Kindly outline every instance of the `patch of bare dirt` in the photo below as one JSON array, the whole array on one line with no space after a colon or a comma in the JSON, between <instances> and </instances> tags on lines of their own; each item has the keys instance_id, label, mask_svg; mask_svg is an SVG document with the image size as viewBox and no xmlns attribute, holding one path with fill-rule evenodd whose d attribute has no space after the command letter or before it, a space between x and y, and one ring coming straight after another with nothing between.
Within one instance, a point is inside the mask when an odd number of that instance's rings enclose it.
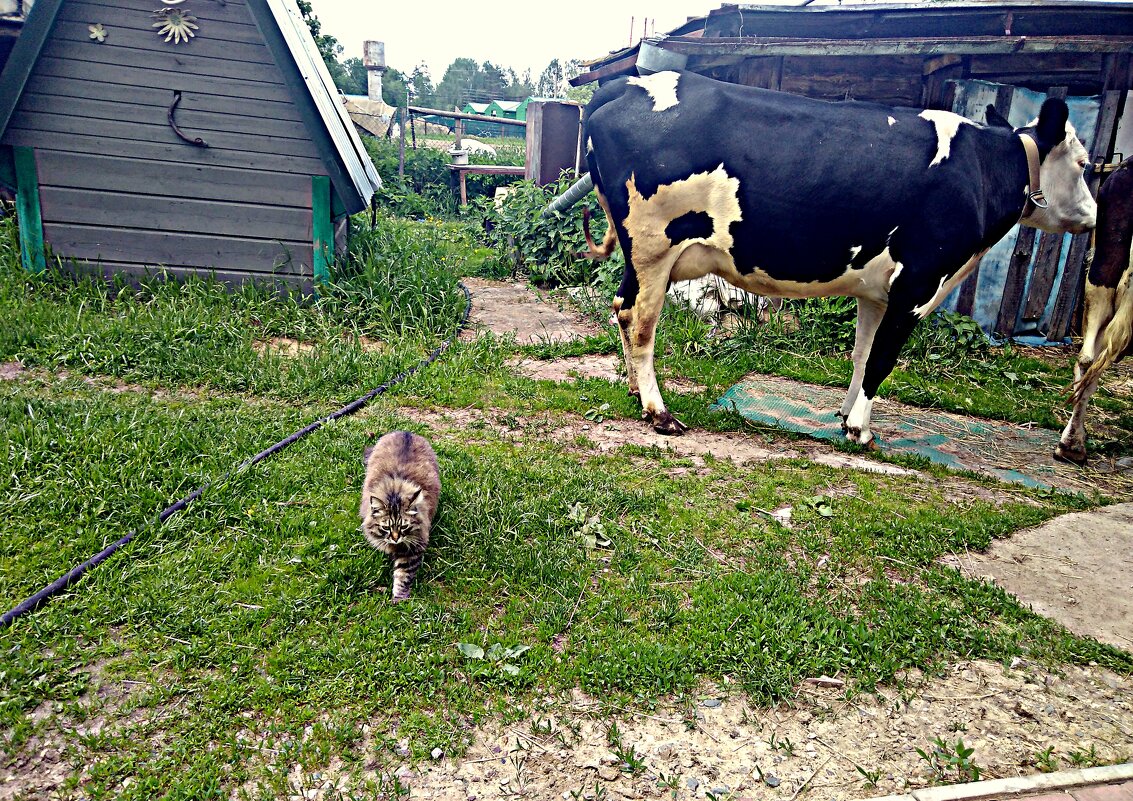
<instances>
[{"instance_id":1,"label":"patch of bare dirt","mask_svg":"<svg viewBox=\"0 0 1133 801\"><path fill-rule=\"evenodd\" d=\"M26 371L22 364L17 361L12 361L8 362L0 362L0 380L10 381L19 378L21 374L25 373Z\"/></svg>"},{"instance_id":2,"label":"patch of bare dirt","mask_svg":"<svg viewBox=\"0 0 1133 801\"><path fill-rule=\"evenodd\" d=\"M769 709L755 707L727 688L707 686L685 703L665 703L647 711L620 709L577 691L567 696L541 698L512 724L493 723L467 732L473 744L461 758L439 752L432 761L414 766L393 756L383 765L352 769L334 756L326 767L294 765L288 775L292 798L327 799L368 782L389 782L392 775L411 789L412 797L442 801L484 801L507 798L694 799L713 794L734 799L816 799L836 801L908 791L939 781L915 749L930 752L934 738L975 748L970 758L986 779L1037 774L1036 754L1052 746L1054 758L1067 767L1069 752L1093 749L1099 762L1123 761L1133 750L1133 680L1093 667L1052 672L1017 661L1010 669L984 660L954 664L943 676L927 678L913 671L897 686L847 702L841 680L817 676L800 684L794 701ZM365 728L368 743L384 725L376 720ZM612 723L616 723L621 750L610 744ZM640 762L636 774L622 758L630 754ZM876 781L867 786L863 771Z\"/></svg>"},{"instance_id":3,"label":"patch of bare dirt","mask_svg":"<svg viewBox=\"0 0 1133 801\"><path fill-rule=\"evenodd\" d=\"M312 343L304 342L288 337L273 337L268 340L259 340L252 343L253 350L260 355L269 352L273 352L286 358L293 358L313 352L315 348Z\"/></svg>"},{"instance_id":4,"label":"patch of bare dirt","mask_svg":"<svg viewBox=\"0 0 1133 801\"><path fill-rule=\"evenodd\" d=\"M1040 614L1054 619L1076 634L1093 638L1133 652L1133 574L1129 567L1129 554L1133 552L1133 503L1123 503L1088 512L1063 515L1037 527L1017 532L1008 539L994 541L987 552L949 558L948 562L969 577L988 578L1016 596Z\"/></svg>"},{"instance_id":5,"label":"patch of bare dirt","mask_svg":"<svg viewBox=\"0 0 1133 801\"><path fill-rule=\"evenodd\" d=\"M918 472L894 465L836 452L819 442L795 442L791 448L774 445L766 446L754 437L736 433L720 433L692 430L679 437L670 437L657 433L648 424L621 420L593 422L581 416L558 413L518 416L502 410L456 409L430 409L401 407L399 413L434 428L462 430L465 436L479 428L489 428L496 434L521 446L530 439L555 442L572 451L604 453L629 445L656 449L681 457L711 457L730 460L737 464L803 457L827 466L893 475L921 476Z\"/></svg>"},{"instance_id":6,"label":"patch of bare dirt","mask_svg":"<svg viewBox=\"0 0 1133 801\"><path fill-rule=\"evenodd\" d=\"M469 328L462 334L463 338L475 337L475 329L488 330L496 334L515 334L517 342L523 345L530 344L568 342L599 333L597 327L566 306L565 300L557 307L550 300L547 294L540 292L521 282L503 282L477 278L468 278L463 280L472 295L472 308Z\"/></svg>"},{"instance_id":7,"label":"patch of bare dirt","mask_svg":"<svg viewBox=\"0 0 1133 801\"><path fill-rule=\"evenodd\" d=\"M622 365L622 360L616 355L587 355L585 356L546 360L522 358L510 361L507 365L520 375L537 380L549 380L557 382L566 382L581 378L596 378L612 381L619 380L619 369Z\"/></svg>"}]
</instances>

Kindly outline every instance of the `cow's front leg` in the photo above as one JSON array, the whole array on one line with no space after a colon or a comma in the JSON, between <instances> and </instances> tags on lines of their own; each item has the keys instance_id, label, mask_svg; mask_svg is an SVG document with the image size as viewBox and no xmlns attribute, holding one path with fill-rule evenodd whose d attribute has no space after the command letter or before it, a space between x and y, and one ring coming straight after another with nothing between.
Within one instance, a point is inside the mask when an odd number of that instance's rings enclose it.
<instances>
[{"instance_id":1,"label":"cow's front leg","mask_svg":"<svg viewBox=\"0 0 1133 801\"><path fill-rule=\"evenodd\" d=\"M839 412L844 432L848 432L848 419L861 391L864 377L866 363L871 351L875 335L885 312L886 304L869 298L858 298L857 318L855 344L852 357L854 366L853 377L844 402Z\"/></svg>"},{"instance_id":2,"label":"cow's front leg","mask_svg":"<svg viewBox=\"0 0 1133 801\"><path fill-rule=\"evenodd\" d=\"M623 333L623 347L627 348L629 369L636 380L642 406L642 417L650 421L657 432L669 435L676 435L685 432L688 428L667 410L658 387L654 366L654 353L656 329L664 302L668 281L662 270L636 270L639 283L635 304L627 308L625 304L618 312L619 325Z\"/></svg>"},{"instance_id":3,"label":"cow's front leg","mask_svg":"<svg viewBox=\"0 0 1133 801\"><path fill-rule=\"evenodd\" d=\"M1087 282L1082 346L1075 365L1075 378L1073 386L1073 404L1071 416L1054 451L1056 459L1084 466L1087 460L1085 418L1090 400L1098 387L1101 375L1096 373L1089 381L1084 382L1084 377L1097 358L1114 311L1114 294L1113 290Z\"/></svg>"},{"instance_id":4,"label":"cow's front leg","mask_svg":"<svg viewBox=\"0 0 1133 801\"><path fill-rule=\"evenodd\" d=\"M871 445L874 436L870 428L872 406L880 385L889 375L896 364L899 353L919 321L929 310L926 305L917 307L918 298L907 292L891 293L888 304L875 331L871 347L865 358L865 368L860 388L853 397L847 399L849 406L844 425L845 434L849 441L865 446Z\"/></svg>"}]
</instances>

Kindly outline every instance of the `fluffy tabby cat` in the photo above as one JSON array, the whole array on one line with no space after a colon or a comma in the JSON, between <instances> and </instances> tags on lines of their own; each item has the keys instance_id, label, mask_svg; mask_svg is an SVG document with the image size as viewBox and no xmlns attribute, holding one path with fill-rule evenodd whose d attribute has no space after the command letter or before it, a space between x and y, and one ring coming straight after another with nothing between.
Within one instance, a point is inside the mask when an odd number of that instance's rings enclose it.
<instances>
[{"instance_id":1,"label":"fluffy tabby cat","mask_svg":"<svg viewBox=\"0 0 1133 801\"><path fill-rule=\"evenodd\" d=\"M383 435L365 454L366 472L362 490L360 513L362 518L361 531L371 544L391 557L393 566L393 585L392 600L396 602L408 599L410 586L420 566L429 538L431 523L437 507L441 488L437 461L434 451L423 437L405 431L397 431Z\"/></svg>"}]
</instances>

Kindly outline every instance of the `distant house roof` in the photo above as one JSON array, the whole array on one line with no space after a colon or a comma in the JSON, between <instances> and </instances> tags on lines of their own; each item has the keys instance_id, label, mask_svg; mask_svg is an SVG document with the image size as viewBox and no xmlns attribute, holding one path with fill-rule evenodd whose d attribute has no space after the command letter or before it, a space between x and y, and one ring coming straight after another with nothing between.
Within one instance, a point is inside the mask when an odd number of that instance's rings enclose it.
<instances>
[{"instance_id":1,"label":"distant house roof","mask_svg":"<svg viewBox=\"0 0 1133 801\"><path fill-rule=\"evenodd\" d=\"M309 133L328 171L334 189L346 213L355 213L366 208L373 193L381 187L381 180L339 98L339 94L294 0L247 0L247 5L301 113ZM65 0L37 0L0 76L0 136L5 132L30 74Z\"/></svg>"},{"instance_id":2,"label":"distant house roof","mask_svg":"<svg viewBox=\"0 0 1133 801\"><path fill-rule=\"evenodd\" d=\"M507 111L514 112L523 104L519 101L496 100L492 102L503 111Z\"/></svg>"},{"instance_id":3,"label":"distant house roof","mask_svg":"<svg viewBox=\"0 0 1133 801\"><path fill-rule=\"evenodd\" d=\"M466 113L485 114L491 104L487 103L467 102L462 110Z\"/></svg>"}]
</instances>

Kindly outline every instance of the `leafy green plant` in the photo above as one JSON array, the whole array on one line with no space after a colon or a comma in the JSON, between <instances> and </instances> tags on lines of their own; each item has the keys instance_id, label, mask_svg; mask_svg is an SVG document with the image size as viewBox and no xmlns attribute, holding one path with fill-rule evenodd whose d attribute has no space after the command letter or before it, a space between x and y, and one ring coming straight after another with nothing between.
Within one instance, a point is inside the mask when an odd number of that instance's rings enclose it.
<instances>
[{"instance_id":1,"label":"leafy green plant","mask_svg":"<svg viewBox=\"0 0 1133 801\"><path fill-rule=\"evenodd\" d=\"M965 746L961 738L954 743L949 743L939 736L932 741L931 746L927 751L920 748L915 749L920 758L926 763L934 779L937 783L978 781L981 775L981 770L971 758L974 753L974 748Z\"/></svg>"},{"instance_id":2,"label":"leafy green plant","mask_svg":"<svg viewBox=\"0 0 1133 801\"><path fill-rule=\"evenodd\" d=\"M470 643L461 642L457 644L457 648L467 661L481 661L496 667L504 674L514 677L520 675L521 669L513 660L530 650L530 646L521 645L506 647L499 643L494 643L486 650L480 646Z\"/></svg>"},{"instance_id":3,"label":"leafy green plant","mask_svg":"<svg viewBox=\"0 0 1133 801\"><path fill-rule=\"evenodd\" d=\"M1090 744L1088 749L1077 749L1070 751L1067 755L1067 759L1074 767L1079 768L1094 767L1100 765L1101 761L1097 752L1094 744Z\"/></svg>"},{"instance_id":4,"label":"leafy green plant","mask_svg":"<svg viewBox=\"0 0 1133 801\"><path fill-rule=\"evenodd\" d=\"M590 285L599 274L593 263L579 255L587 249L582 228L583 203L591 209L591 221L604 220L604 215L599 209L595 195L591 194L566 211L543 216L543 211L552 200L574 181L564 176L560 181L547 187L541 187L530 181L517 182L499 207L485 199L479 203L477 210L490 223L487 237L503 263L521 267L535 284L546 287Z\"/></svg>"},{"instance_id":5,"label":"leafy green plant","mask_svg":"<svg viewBox=\"0 0 1133 801\"><path fill-rule=\"evenodd\" d=\"M588 550L612 547L612 541L607 532L606 527L597 514L589 516L589 509L577 501L568 512L568 520L578 525L577 535L582 541L584 547Z\"/></svg>"},{"instance_id":6,"label":"leafy green plant","mask_svg":"<svg viewBox=\"0 0 1133 801\"><path fill-rule=\"evenodd\" d=\"M1050 746L1040 751L1035 752L1034 759L1034 764L1041 772L1046 773L1055 772L1058 768L1058 761L1054 755L1054 746Z\"/></svg>"}]
</instances>

